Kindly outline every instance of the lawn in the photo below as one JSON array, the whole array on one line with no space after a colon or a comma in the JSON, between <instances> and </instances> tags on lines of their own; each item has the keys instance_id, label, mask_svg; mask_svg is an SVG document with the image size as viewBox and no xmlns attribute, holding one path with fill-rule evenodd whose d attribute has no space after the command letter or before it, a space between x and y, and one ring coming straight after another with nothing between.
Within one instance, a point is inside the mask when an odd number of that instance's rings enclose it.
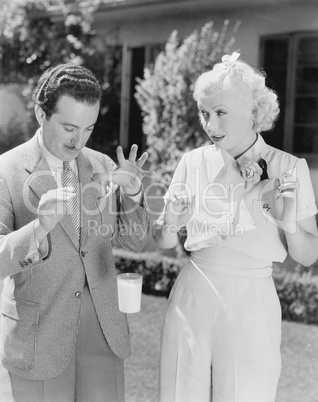
<instances>
[{"instance_id":1,"label":"lawn","mask_svg":"<svg viewBox=\"0 0 318 402\"><path fill-rule=\"evenodd\" d=\"M160 331L168 301L164 298L143 295L142 304L142 312L128 315L130 327L133 353L131 357L126 360L126 402L155 402L157 389ZM318 402L318 327L284 321L282 327L282 370L276 402Z\"/></svg>"},{"instance_id":2,"label":"lawn","mask_svg":"<svg viewBox=\"0 0 318 402\"><path fill-rule=\"evenodd\" d=\"M167 304L167 299L155 296L143 295L142 302L142 309L140 313L128 315L131 333L132 351L132 356L125 361L126 371L126 402L155 402L157 397L158 367L161 328ZM283 328L282 354L283 362L283 368L276 402L318 402L318 327L283 321ZM10 402L8 377L6 371L0 367L0 402ZM3 286L0 280L0 294Z\"/></svg>"}]
</instances>

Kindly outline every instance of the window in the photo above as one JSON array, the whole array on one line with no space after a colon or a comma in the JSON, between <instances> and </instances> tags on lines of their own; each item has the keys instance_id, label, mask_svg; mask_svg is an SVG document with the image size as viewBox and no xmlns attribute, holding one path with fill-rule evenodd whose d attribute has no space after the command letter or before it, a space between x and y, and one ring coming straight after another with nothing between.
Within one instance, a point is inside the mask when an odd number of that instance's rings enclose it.
<instances>
[{"instance_id":1,"label":"window","mask_svg":"<svg viewBox=\"0 0 318 402\"><path fill-rule=\"evenodd\" d=\"M318 32L306 33L296 33L262 37L261 44L261 63L267 75L267 85L278 93L281 112L279 118L273 131L266 134L266 139L271 145L300 156L304 156L310 159L318 154Z\"/></svg>"},{"instance_id":2,"label":"window","mask_svg":"<svg viewBox=\"0 0 318 402\"><path fill-rule=\"evenodd\" d=\"M134 96L137 77L143 78L144 67L152 64L160 52L163 48L163 45L159 44L150 44L140 47L130 47L126 45L123 46L123 64L122 87L121 117L120 138L120 143L123 147L124 151L128 151L133 143L138 145L138 157L141 155L145 147L145 137L142 131L142 124L143 120L140 108Z\"/></svg>"}]
</instances>

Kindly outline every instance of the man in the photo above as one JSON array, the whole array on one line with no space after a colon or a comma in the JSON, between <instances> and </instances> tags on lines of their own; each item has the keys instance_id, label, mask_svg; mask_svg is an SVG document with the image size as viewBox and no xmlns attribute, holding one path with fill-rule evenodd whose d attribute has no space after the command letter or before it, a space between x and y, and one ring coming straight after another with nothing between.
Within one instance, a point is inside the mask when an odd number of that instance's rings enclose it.
<instances>
[{"instance_id":1,"label":"man","mask_svg":"<svg viewBox=\"0 0 318 402\"><path fill-rule=\"evenodd\" d=\"M9 371L14 401L22 402L75 401L124 401L124 376L123 359L130 354L129 334L126 317L118 308L116 272L112 251L112 241L137 252L145 245L149 222L141 181L142 177L149 174L141 169L147 158L146 152L136 161L137 146L132 147L127 161L121 148L117 149L119 167L107 156L85 147L95 125L100 108L101 90L96 78L88 69L72 64L63 64L47 71L42 75L34 92L35 114L40 127L33 139L0 156L0 278L5 278L1 304L0 358L4 367Z\"/></svg>"}]
</instances>

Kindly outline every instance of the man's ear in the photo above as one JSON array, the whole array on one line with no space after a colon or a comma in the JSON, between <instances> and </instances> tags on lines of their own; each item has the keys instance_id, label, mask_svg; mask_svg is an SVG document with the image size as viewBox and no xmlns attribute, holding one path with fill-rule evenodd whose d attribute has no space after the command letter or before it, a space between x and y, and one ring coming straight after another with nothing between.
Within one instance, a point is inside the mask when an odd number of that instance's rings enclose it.
<instances>
[{"instance_id":1,"label":"man's ear","mask_svg":"<svg viewBox=\"0 0 318 402\"><path fill-rule=\"evenodd\" d=\"M38 122L40 126L42 126L44 121L46 117L46 115L42 108L37 104L35 106L35 115Z\"/></svg>"}]
</instances>

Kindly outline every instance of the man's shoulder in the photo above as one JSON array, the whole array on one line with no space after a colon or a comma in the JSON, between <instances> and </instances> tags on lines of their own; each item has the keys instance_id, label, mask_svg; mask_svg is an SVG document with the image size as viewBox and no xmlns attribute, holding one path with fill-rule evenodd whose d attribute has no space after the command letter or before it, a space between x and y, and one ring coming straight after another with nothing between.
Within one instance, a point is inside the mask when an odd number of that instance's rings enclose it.
<instances>
[{"instance_id":1,"label":"man's shoulder","mask_svg":"<svg viewBox=\"0 0 318 402\"><path fill-rule=\"evenodd\" d=\"M10 166L16 166L20 164L23 158L26 154L29 147L29 144L31 140L28 141L17 146L7 151L0 155L0 164L1 168L7 168Z\"/></svg>"}]
</instances>

